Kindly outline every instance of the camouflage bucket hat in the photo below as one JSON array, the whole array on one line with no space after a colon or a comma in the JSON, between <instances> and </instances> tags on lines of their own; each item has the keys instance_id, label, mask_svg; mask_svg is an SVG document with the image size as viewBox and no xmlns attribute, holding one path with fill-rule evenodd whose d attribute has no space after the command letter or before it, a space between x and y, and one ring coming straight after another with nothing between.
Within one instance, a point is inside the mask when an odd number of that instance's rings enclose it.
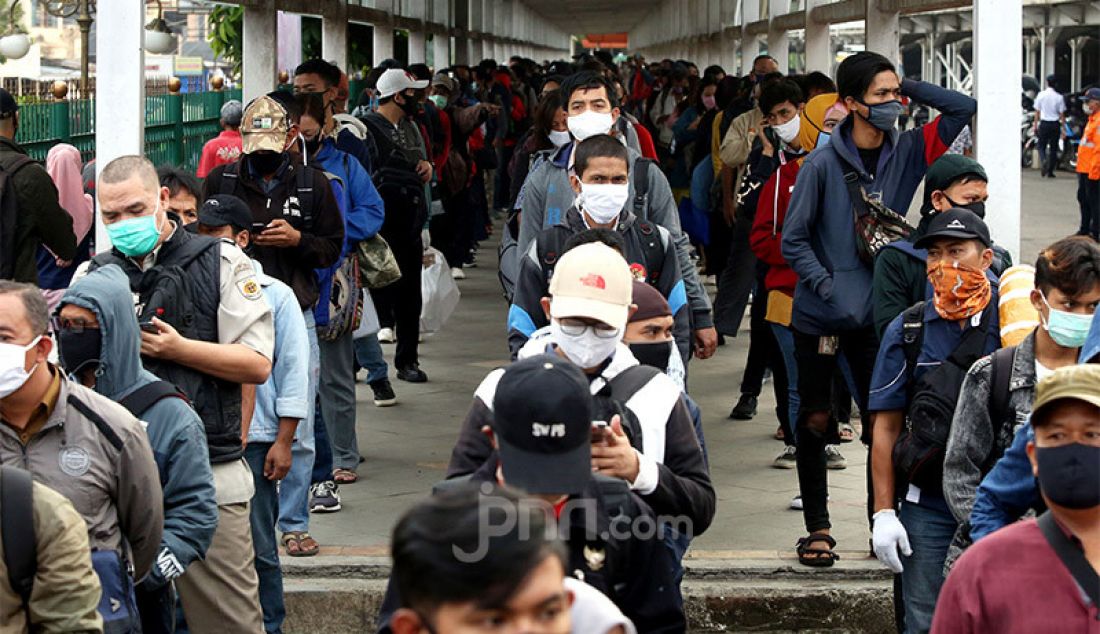
<instances>
[{"instance_id":1,"label":"camouflage bucket hat","mask_svg":"<svg viewBox=\"0 0 1100 634\"><path fill-rule=\"evenodd\" d=\"M284 151L289 127L288 115L284 107L271 97L263 96L252 101L244 111L240 131L242 138L242 149L245 154L266 150L280 153Z\"/></svg>"}]
</instances>

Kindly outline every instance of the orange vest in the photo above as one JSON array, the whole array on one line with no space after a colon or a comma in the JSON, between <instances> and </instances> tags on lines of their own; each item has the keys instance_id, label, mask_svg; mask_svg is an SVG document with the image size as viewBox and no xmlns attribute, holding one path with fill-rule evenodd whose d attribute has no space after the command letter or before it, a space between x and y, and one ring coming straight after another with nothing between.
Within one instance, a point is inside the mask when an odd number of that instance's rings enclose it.
<instances>
[{"instance_id":1,"label":"orange vest","mask_svg":"<svg viewBox=\"0 0 1100 634\"><path fill-rule=\"evenodd\" d=\"M1079 173L1088 174L1091 180L1100 180L1100 111L1091 114L1083 132L1081 141L1078 148L1077 166L1076 171Z\"/></svg>"}]
</instances>

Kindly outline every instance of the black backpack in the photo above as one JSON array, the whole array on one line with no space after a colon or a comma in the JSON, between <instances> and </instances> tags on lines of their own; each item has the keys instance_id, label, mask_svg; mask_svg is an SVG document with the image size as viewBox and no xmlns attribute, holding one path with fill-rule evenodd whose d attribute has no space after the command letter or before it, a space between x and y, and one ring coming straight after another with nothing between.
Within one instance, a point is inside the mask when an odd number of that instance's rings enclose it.
<instances>
[{"instance_id":1,"label":"black backpack","mask_svg":"<svg viewBox=\"0 0 1100 634\"><path fill-rule=\"evenodd\" d=\"M987 309L983 313L980 326L969 329L962 337L952 354L937 367L926 372L915 382L912 378L923 342L923 318L926 302L921 301L903 312L903 344L909 381L909 404L906 413L906 424L893 447L893 462L900 482L912 483L924 490L936 492L942 491L944 455L954 413L963 381L972 364L982 357L989 330L993 325L993 311Z\"/></svg>"},{"instance_id":2,"label":"black backpack","mask_svg":"<svg viewBox=\"0 0 1100 634\"><path fill-rule=\"evenodd\" d=\"M135 417L140 419L145 412L156 403L167 398L178 398L190 405L190 402L186 395L173 384L167 381L156 380L141 387L117 402L124 407Z\"/></svg>"},{"instance_id":3,"label":"black backpack","mask_svg":"<svg viewBox=\"0 0 1100 634\"><path fill-rule=\"evenodd\" d=\"M152 320L155 317L173 326L182 336L193 339L197 338L196 325L195 287L197 283L186 269L210 248L216 248L221 244L221 240L191 240L181 247L190 249L179 262L168 265L154 267L142 273L137 288L139 299L136 313L141 329L153 329Z\"/></svg>"},{"instance_id":4,"label":"black backpack","mask_svg":"<svg viewBox=\"0 0 1100 634\"><path fill-rule=\"evenodd\" d=\"M574 233L566 225L554 225L549 231L543 230L536 238L536 253L545 278L545 282L548 286L556 264L561 255L559 250ZM644 254L643 259L646 275L645 282L654 286L660 278L661 271L659 267L664 257L665 247L661 240L659 231L655 225L639 218L635 224L640 234L640 239Z\"/></svg>"},{"instance_id":5,"label":"black backpack","mask_svg":"<svg viewBox=\"0 0 1100 634\"><path fill-rule=\"evenodd\" d=\"M30 472L10 466L0 465L0 531L2 535L3 560L7 569L10 585L21 598L25 610L29 613L29 602L37 569L37 548L33 517L33 486Z\"/></svg>"},{"instance_id":6,"label":"black backpack","mask_svg":"<svg viewBox=\"0 0 1100 634\"><path fill-rule=\"evenodd\" d=\"M15 176L23 167L36 163L26 155L16 153L10 159L0 162L0 279L13 279L16 252L15 235L15 229L20 213L20 208L17 195L12 185Z\"/></svg>"}]
</instances>

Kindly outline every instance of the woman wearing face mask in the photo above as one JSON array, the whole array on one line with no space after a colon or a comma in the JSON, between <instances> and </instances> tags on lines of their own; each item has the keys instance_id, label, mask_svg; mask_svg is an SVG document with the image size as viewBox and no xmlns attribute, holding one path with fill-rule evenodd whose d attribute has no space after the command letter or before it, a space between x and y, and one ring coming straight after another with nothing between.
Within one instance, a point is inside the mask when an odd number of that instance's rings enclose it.
<instances>
[{"instance_id":1,"label":"woman wearing face mask","mask_svg":"<svg viewBox=\"0 0 1100 634\"><path fill-rule=\"evenodd\" d=\"M509 166L511 187L511 209L517 208L519 195L528 174L535 161L538 153L562 147L572 140L567 124L568 114L562 109L560 93L556 90L543 93L534 109L531 129L519 141Z\"/></svg>"},{"instance_id":2,"label":"woman wearing face mask","mask_svg":"<svg viewBox=\"0 0 1100 634\"><path fill-rule=\"evenodd\" d=\"M976 497L979 485L988 473L995 489L1007 480L989 472L1016 438L1026 442L1028 427L1024 424L1031 412L1037 383L1061 368L1074 365L1085 342L1100 298L1100 247L1084 236L1060 240L1043 250L1036 261L1035 287L1031 292L1031 303L1039 315L1040 325L1017 346L1003 349L972 365L960 391L969 397L960 400L953 419L944 464L944 496L960 527L948 557L949 567L973 538L977 539L1002 525L1000 521L991 524L989 512L974 518L972 527L964 523L971 519L972 509L977 513ZM1028 488L1035 489L1025 457L1021 451L1015 457L1016 464L1025 472ZM1019 518L1005 513L1003 523ZM1020 509L1020 515L1029 505L1025 500Z\"/></svg>"},{"instance_id":3,"label":"woman wearing face mask","mask_svg":"<svg viewBox=\"0 0 1100 634\"><path fill-rule=\"evenodd\" d=\"M684 101L677 105L675 123L671 126L675 142L672 152L673 166L669 174L669 181L674 193L682 196L682 191L690 186L690 174L695 165L690 163L690 159L695 155L695 144L698 139L703 116L716 109L715 93L717 88L717 82L712 78L705 78L698 82L698 87Z\"/></svg>"}]
</instances>

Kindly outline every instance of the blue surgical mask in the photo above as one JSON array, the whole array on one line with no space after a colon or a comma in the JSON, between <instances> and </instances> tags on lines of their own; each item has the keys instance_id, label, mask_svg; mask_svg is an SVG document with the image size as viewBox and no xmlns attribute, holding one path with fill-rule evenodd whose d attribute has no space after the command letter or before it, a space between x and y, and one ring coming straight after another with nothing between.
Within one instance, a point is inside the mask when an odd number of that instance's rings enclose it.
<instances>
[{"instance_id":1,"label":"blue surgical mask","mask_svg":"<svg viewBox=\"0 0 1100 634\"><path fill-rule=\"evenodd\" d=\"M157 225L157 219L160 208L160 202L159 197L154 214L120 221L104 226L113 246L126 256L133 257L145 256L155 248L160 235L160 230Z\"/></svg>"},{"instance_id":2,"label":"blue surgical mask","mask_svg":"<svg viewBox=\"0 0 1100 634\"><path fill-rule=\"evenodd\" d=\"M904 110L904 106L901 101L897 100L876 104L864 104L869 110L867 117L864 117L872 126L884 132L888 132L896 127L898 119Z\"/></svg>"},{"instance_id":3,"label":"blue surgical mask","mask_svg":"<svg viewBox=\"0 0 1100 634\"><path fill-rule=\"evenodd\" d=\"M827 132L821 131L818 136L816 142L815 148L821 148L829 144L831 140L831 133Z\"/></svg>"},{"instance_id":4,"label":"blue surgical mask","mask_svg":"<svg viewBox=\"0 0 1100 634\"><path fill-rule=\"evenodd\" d=\"M1044 294L1040 294L1049 311L1049 317L1043 320L1043 328L1047 330L1054 342L1060 346L1073 349L1082 347L1085 343L1093 320L1093 315L1084 315L1057 310L1051 307Z\"/></svg>"}]
</instances>

